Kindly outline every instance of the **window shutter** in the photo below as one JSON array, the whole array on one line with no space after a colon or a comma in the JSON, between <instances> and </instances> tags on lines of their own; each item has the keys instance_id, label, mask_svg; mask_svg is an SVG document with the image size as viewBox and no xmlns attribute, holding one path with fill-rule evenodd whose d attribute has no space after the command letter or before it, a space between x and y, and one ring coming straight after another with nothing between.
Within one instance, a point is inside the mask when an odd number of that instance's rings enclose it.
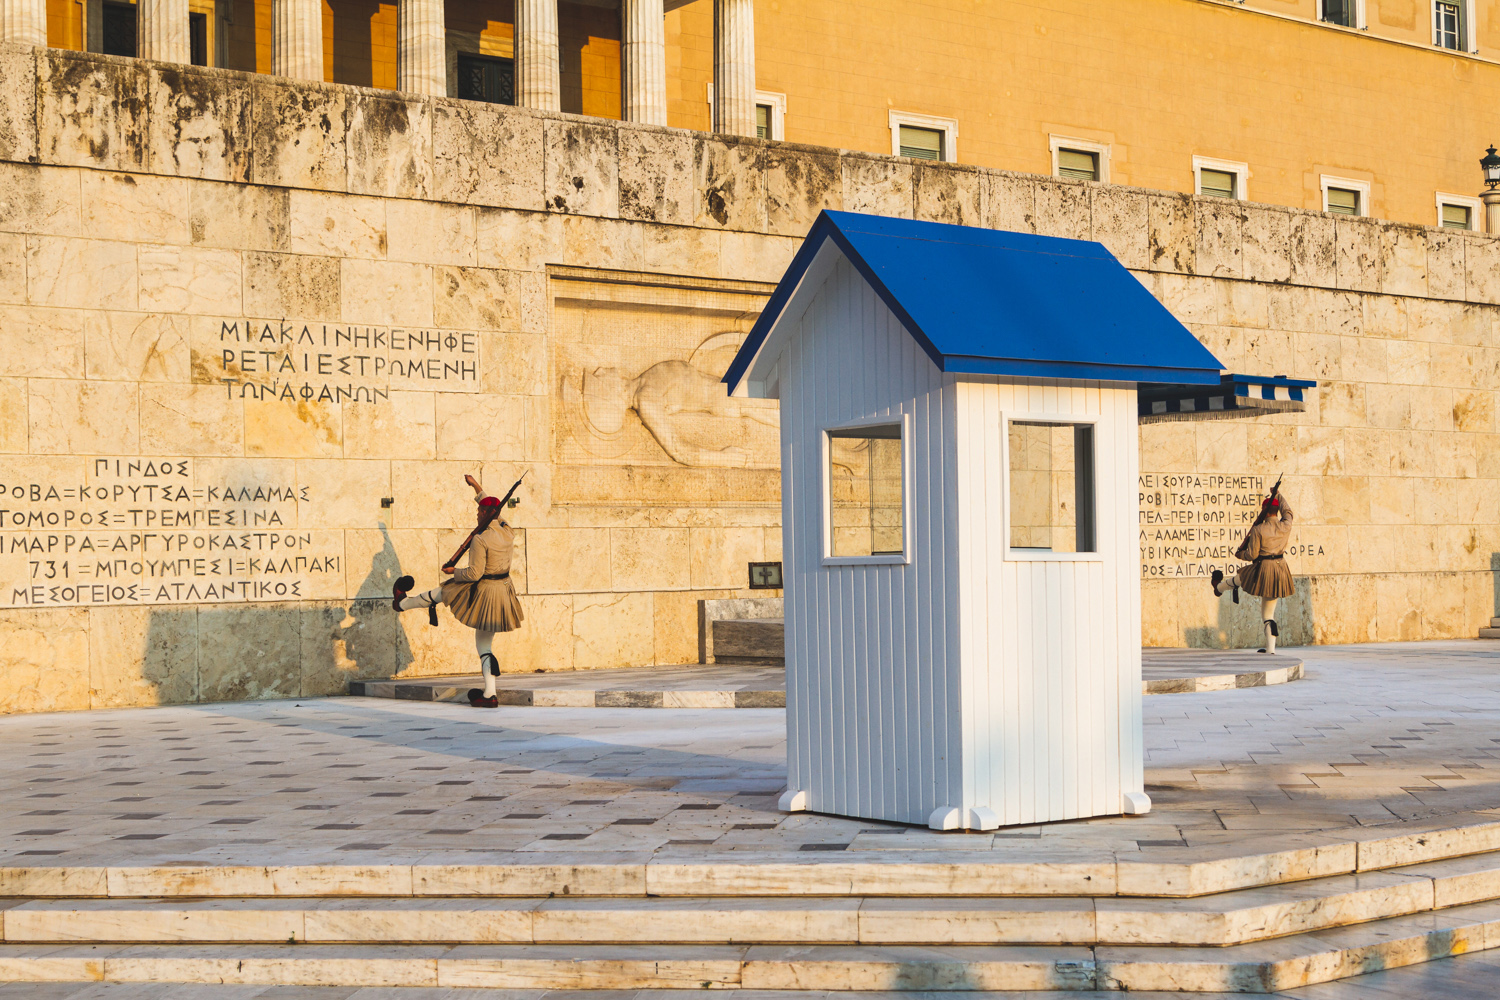
<instances>
[{"instance_id":1,"label":"window shutter","mask_svg":"<svg viewBox=\"0 0 1500 1000\"><path fill-rule=\"evenodd\" d=\"M1331 213L1350 215L1361 215L1360 192L1353 190L1331 187L1327 191L1327 211Z\"/></svg>"},{"instance_id":2,"label":"window shutter","mask_svg":"<svg viewBox=\"0 0 1500 1000\"><path fill-rule=\"evenodd\" d=\"M1099 181L1098 153L1066 149L1059 149L1057 154L1058 158L1058 176L1066 178L1093 181Z\"/></svg>"},{"instance_id":3,"label":"window shutter","mask_svg":"<svg viewBox=\"0 0 1500 1000\"><path fill-rule=\"evenodd\" d=\"M1199 194L1232 199L1237 197L1237 176L1233 172L1202 168L1199 172Z\"/></svg>"},{"instance_id":4,"label":"window shutter","mask_svg":"<svg viewBox=\"0 0 1500 1000\"><path fill-rule=\"evenodd\" d=\"M1469 206L1450 204L1442 204L1441 224L1443 228L1459 229L1468 230L1472 228L1471 210Z\"/></svg>"},{"instance_id":5,"label":"window shutter","mask_svg":"<svg viewBox=\"0 0 1500 1000\"><path fill-rule=\"evenodd\" d=\"M765 139L771 139L770 122L771 106L763 104L756 104L756 125L758 138Z\"/></svg>"},{"instance_id":6,"label":"window shutter","mask_svg":"<svg viewBox=\"0 0 1500 1000\"><path fill-rule=\"evenodd\" d=\"M927 160L939 161L944 159L944 133L940 130L901 125L899 129L899 147L901 156Z\"/></svg>"}]
</instances>

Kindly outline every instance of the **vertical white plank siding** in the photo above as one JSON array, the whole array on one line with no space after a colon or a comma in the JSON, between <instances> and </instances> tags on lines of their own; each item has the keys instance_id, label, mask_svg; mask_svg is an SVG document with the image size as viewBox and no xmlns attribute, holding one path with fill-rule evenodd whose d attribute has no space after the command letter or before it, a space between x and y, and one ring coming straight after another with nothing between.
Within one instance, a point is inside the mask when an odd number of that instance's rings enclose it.
<instances>
[{"instance_id":1,"label":"vertical white plank siding","mask_svg":"<svg viewBox=\"0 0 1500 1000\"><path fill-rule=\"evenodd\" d=\"M811 810L922 824L937 807L988 808L1006 826L1120 812L1122 792L1142 790L1136 414L1134 387L1111 384L1059 383L943 374L847 261L839 260L793 325L780 362L787 668L788 786L808 792ZM1007 560L1006 421L1037 417L1094 421L1097 553L1092 559ZM824 429L880 417L905 418L907 563L893 565L823 566L825 518Z\"/></svg>"}]
</instances>

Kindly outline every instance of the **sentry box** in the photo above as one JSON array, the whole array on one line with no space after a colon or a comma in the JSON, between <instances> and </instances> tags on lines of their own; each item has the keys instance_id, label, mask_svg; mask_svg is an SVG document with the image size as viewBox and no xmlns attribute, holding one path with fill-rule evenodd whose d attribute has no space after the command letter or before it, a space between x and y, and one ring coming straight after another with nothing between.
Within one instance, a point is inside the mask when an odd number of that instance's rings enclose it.
<instances>
[{"instance_id":1,"label":"sentry box","mask_svg":"<svg viewBox=\"0 0 1500 1000\"><path fill-rule=\"evenodd\" d=\"M1143 782L1138 514L1138 390L1156 389L1158 402L1225 396L1220 363L1098 243L835 212L822 213L724 378L732 395L780 399L789 785L780 807L958 830L1148 811Z\"/></svg>"}]
</instances>

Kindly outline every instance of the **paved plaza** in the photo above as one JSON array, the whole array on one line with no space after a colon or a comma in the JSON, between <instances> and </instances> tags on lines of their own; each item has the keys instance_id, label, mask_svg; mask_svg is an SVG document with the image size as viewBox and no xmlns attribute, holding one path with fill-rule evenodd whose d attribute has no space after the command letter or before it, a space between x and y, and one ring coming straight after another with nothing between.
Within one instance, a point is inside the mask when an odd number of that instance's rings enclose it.
<instances>
[{"instance_id":1,"label":"paved plaza","mask_svg":"<svg viewBox=\"0 0 1500 1000\"><path fill-rule=\"evenodd\" d=\"M597 861L713 853L916 852L924 856L1096 859L1197 847L1266 843L1268 837L1410 823L1500 807L1500 645L1477 641L1304 648L1307 680L1282 686L1154 697L1146 700L1147 786L1156 806L1150 814L963 834L775 810L776 795L784 788L784 730L781 710L477 709L453 704L346 698L13 716L0 719L1 789L11 808L0 819L0 861L7 865L503 863L517 855L585 855Z\"/></svg>"}]
</instances>

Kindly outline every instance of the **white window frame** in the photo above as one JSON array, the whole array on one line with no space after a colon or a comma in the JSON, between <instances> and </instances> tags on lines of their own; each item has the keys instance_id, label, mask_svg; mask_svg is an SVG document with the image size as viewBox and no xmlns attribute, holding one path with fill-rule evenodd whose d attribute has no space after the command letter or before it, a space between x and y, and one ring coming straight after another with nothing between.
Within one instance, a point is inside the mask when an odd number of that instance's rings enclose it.
<instances>
[{"instance_id":1,"label":"white window frame","mask_svg":"<svg viewBox=\"0 0 1500 1000\"><path fill-rule=\"evenodd\" d=\"M1460 7L1460 15L1462 35L1459 49L1454 50L1439 46L1437 40L1438 27L1437 16L1438 0L1427 0L1429 7L1431 44L1442 51L1478 54L1475 10L1473 0L1442 0Z\"/></svg>"},{"instance_id":2,"label":"white window frame","mask_svg":"<svg viewBox=\"0 0 1500 1000\"><path fill-rule=\"evenodd\" d=\"M892 156L900 156L900 129L901 125L940 131L944 133L942 162L957 162L957 148L958 132L956 119L902 111L890 110L888 114L888 123L891 134Z\"/></svg>"},{"instance_id":3,"label":"white window frame","mask_svg":"<svg viewBox=\"0 0 1500 1000\"><path fill-rule=\"evenodd\" d=\"M1318 0L1317 13L1319 23L1326 24L1335 27L1343 27L1349 30L1358 30L1363 31L1368 30L1368 25L1366 9L1366 0L1355 0L1354 19L1355 23L1350 26L1339 25L1326 21L1323 16L1324 6L1324 0Z\"/></svg>"},{"instance_id":4,"label":"white window frame","mask_svg":"<svg viewBox=\"0 0 1500 1000\"><path fill-rule=\"evenodd\" d=\"M1322 204L1322 211L1329 212L1328 203L1328 188L1337 188L1357 191L1360 195L1360 211L1356 217L1370 217L1371 213L1370 194L1371 187L1370 182L1330 175L1320 175L1320 185Z\"/></svg>"},{"instance_id":5,"label":"white window frame","mask_svg":"<svg viewBox=\"0 0 1500 1000\"><path fill-rule=\"evenodd\" d=\"M1098 415L1062 414L1058 413L1002 410L1000 414L1000 467L1002 475L1001 489L1003 560L1017 562L1105 562L1104 543L1099 506L1100 492L1100 425L1103 419ZM1009 424L1015 421L1075 425L1087 424L1093 426L1094 516L1095 551L1066 553L1034 549L1013 549L1010 544L1011 532L1011 491L1009 449Z\"/></svg>"},{"instance_id":6,"label":"white window frame","mask_svg":"<svg viewBox=\"0 0 1500 1000\"><path fill-rule=\"evenodd\" d=\"M1250 171L1247 163L1199 156L1192 157L1195 194L1202 195L1201 171L1205 169L1221 171L1234 174L1236 178L1236 191L1234 200L1248 200L1248 183Z\"/></svg>"},{"instance_id":7,"label":"white window frame","mask_svg":"<svg viewBox=\"0 0 1500 1000\"><path fill-rule=\"evenodd\" d=\"M1099 173L1098 183L1110 183L1110 162L1111 144L1054 134L1049 134L1049 145L1052 167L1051 172L1053 177L1060 177L1059 164L1059 150L1066 149L1095 153L1098 157Z\"/></svg>"},{"instance_id":8,"label":"white window frame","mask_svg":"<svg viewBox=\"0 0 1500 1000\"><path fill-rule=\"evenodd\" d=\"M785 141L784 132L784 122L787 105L787 95L783 93L756 90L754 103L758 105L768 105L771 111L768 123L768 139L772 141ZM706 89L707 103L709 107L710 119L712 121L714 97L714 82L708 82Z\"/></svg>"},{"instance_id":9,"label":"white window frame","mask_svg":"<svg viewBox=\"0 0 1500 1000\"><path fill-rule=\"evenodd\" d=\"M1484 220L1484 206L1481 199L1471 196L1437 192L1435 200L1436 208L1436 228L1443 228L1442 210L1444 205L1453 205L1467 207L1470 211L1471 228L1469 232L1482 232Z\"/></svg>"},{"instance_id":10,"label":"white window frame","mask_svg":"<svg viewBox=\"0 0 1500 1000\"><path fill-rule=\"evenodd\" d=\"M914 534L911 515L912 424L908 414L902 413L836 423L819 429L820 467L818 473L821 485L822 529L820 565L827 567L848 566L910 565ZM900 425L902 494L901 501L902 527L902 553L898 555L847 556L839 557L832 555L832 519L830 438L832 433L894 424Z\"/></svg>"}]
</instances>

